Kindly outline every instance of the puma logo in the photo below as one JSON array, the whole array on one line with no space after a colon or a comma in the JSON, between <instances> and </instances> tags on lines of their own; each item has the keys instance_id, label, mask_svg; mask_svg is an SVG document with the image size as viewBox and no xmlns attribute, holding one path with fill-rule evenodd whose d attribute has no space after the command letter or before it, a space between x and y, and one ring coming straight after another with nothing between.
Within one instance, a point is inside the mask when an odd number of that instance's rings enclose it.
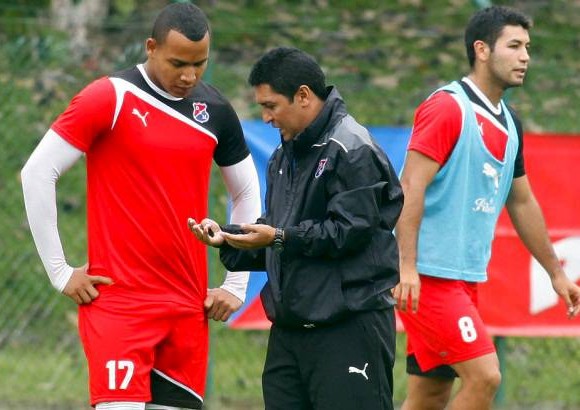
<instances>
[{"instance_id":1,"label":"puma logo","mask_svg":"<svg viewBox=\"0 0 580 410\"><path fill-rule=\"evenodd\" d=\"M366 373L366 370L368 366L368 361L364 366L362 370L357 368L353 366L349 366L348 371L350 373L356 373L361 374L366 380L370 380L369 379Z\"/></svg>"},{"instance_id":2,"label":"puma logo","mask_svg":"<svg viewBox=\"0 0 580 410\"><path fill-rule=\"evenodd\" d=\"M149 113L150 112L147 112L143 115L141 114L137 108L133 108L132 114L136 115L142 122L145 127L147 127L147 125L146 118Z\"/></svg>"}]
</instances>

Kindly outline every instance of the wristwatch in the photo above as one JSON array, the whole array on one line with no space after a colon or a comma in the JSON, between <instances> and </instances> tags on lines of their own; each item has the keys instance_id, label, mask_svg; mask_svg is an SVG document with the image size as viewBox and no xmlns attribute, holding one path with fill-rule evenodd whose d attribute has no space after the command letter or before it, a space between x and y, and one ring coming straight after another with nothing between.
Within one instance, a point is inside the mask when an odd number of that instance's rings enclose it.
<instances>
[{"instance_id":1,"label":"wristwatch","mask_svg":"<svg viewBox=\"0 0 580 410\"><path fill-rule=\"evenodd\" d=\"M272 246L274 250L279 252L283 251L284 247L284 230L281 228L276 228L275 231L274 242L273 240Z\"/></svg>"}]
</instances>

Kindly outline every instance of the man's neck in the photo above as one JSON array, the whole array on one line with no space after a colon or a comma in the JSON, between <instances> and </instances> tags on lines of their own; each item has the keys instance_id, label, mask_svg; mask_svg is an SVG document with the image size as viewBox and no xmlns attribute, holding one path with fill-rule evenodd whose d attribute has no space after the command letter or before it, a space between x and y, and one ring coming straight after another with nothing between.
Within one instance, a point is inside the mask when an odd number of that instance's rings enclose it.
<instances>
[{"instance_id":1,"label":"man's neck","mask_svg":"<svg viewBox=\"0 0 580 410\"><path fill-rule=\"evenodd\" d=\"M505 90L503 88L491 81L487 78L472 72L467 77L477 88L489 101L493 106L497 107L499 104Z\"/></svg>"}]
</instances>

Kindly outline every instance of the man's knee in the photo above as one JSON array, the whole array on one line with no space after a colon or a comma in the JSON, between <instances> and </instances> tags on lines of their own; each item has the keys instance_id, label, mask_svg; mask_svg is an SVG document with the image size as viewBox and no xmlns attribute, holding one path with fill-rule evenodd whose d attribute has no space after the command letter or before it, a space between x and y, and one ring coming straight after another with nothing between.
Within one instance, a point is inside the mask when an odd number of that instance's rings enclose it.
<instances>
[{"instance_id":1,"label":"man's knee","mask_svg":"<svg viewBox=\"0 0 580 410\"><path fill-rule=\"evenodd\" d=\"M478 391L486 392L489 394L495 394L499 387L500 386L502 377L499 369L495 368L489 369L483 369L470 377L463 380L462 378L462 383L465 385L469 385Z\"/></svg>"},{"instance_id":2,"label":"man's knee","mask_svg":"<svg viewBox=\"0 0 580 410\"><path fill-rule=\"evenodd\" d=\"M453 365L453 367L459 375L463 386L469 389L474 389L474 391L483 392L490 394L494 394L501 383L501 375L499 367L499 362L495 354L490 354L474 359Z\"/></svg>"}]
</instances>

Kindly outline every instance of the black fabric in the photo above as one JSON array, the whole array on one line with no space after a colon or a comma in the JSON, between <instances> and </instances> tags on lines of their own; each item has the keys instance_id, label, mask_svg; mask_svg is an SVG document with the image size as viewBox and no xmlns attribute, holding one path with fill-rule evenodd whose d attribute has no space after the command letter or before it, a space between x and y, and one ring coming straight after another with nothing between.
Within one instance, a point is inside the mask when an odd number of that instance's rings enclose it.
<instances>
[{"instance_id":1,"label":"black fabric","mask_svg":"<svg viewBox=\"0 0 580 410\"><path fill-rule=\"evenodd\" d=\"M408 355L406 359L407 369L407 374L413 375L434 378L443 378L452 379L459 376L452 367L445 365L439 366L430 370L426 372L421 371L417 361L415 355Z\"/></svg>"},{"instance_id":2,"label":"black fabric","mask_svg":"<svg viewBox=\"0 0 580 410\"><path fill-rule=\"evenodd\" d=\"M392 397L393 393L393 369L395 353L395 322L393 308L381 311L360 312L346 320L330 326L298 329L281 328L274 325L271 330L263 376L263 390L265 410L335 410L374 409L389 410L393 409Z\"/></svg>"},{"instance_id":3,"label":"black fabric","mask_svg":"<svg viewBox=\"0 0 580 410\"><path fill-rule=\"evenodd\" d=\"M236 164L246 158L250 153L244 137L242 128L236 113L231 105L216 88L201 81L195 87L190 96L177 100L166 99L149 86L136 66L132 68L119 72L111 76L128 81L181 114L188 119L196 123L201 127L212 133L218 139L218 144L214 153L214 160L220 166L228 166ZM201 123L194 118L193 103L200 103L207 104L206 110L208 117L206 122Z\"/></svg>"},{"instance_id":4,"label":"black fabric","mask_svg":"<svg viewBox=\"0 0 580 410\"><path fill-rule=\"evenodd\" d=\"M198 410L202 408L203 403L199 398L163 377L152 371L151 374L151 385L152 399L150 403L168 406L178 407L186 409Z\"/></svg>"},{"instance_id":5,"label":"black fabric","mask_svg":"<svg viewBox=\"0 0 580 410\"><path fill-rule=\"evenodd\" d=\"M331 89L323 108L313 123L291 141L283 143L270 158L267 169L266 212L261 220L266 224L284 229L284 250L279 253L268 247L255 251L246 251L224 246L220 249L220 257L225 266L232 271L247 270L266 270L269 280L260 294L268 319L279 326L297 327L335 323L358 311L380 310L392 307L395 303L390 291L398 282L398 248L392 231L402 208L403 194L397 175L383 150L378 146L366 129L347 114L345 105L336 89Z\"/></svg>"}]
</instances>

